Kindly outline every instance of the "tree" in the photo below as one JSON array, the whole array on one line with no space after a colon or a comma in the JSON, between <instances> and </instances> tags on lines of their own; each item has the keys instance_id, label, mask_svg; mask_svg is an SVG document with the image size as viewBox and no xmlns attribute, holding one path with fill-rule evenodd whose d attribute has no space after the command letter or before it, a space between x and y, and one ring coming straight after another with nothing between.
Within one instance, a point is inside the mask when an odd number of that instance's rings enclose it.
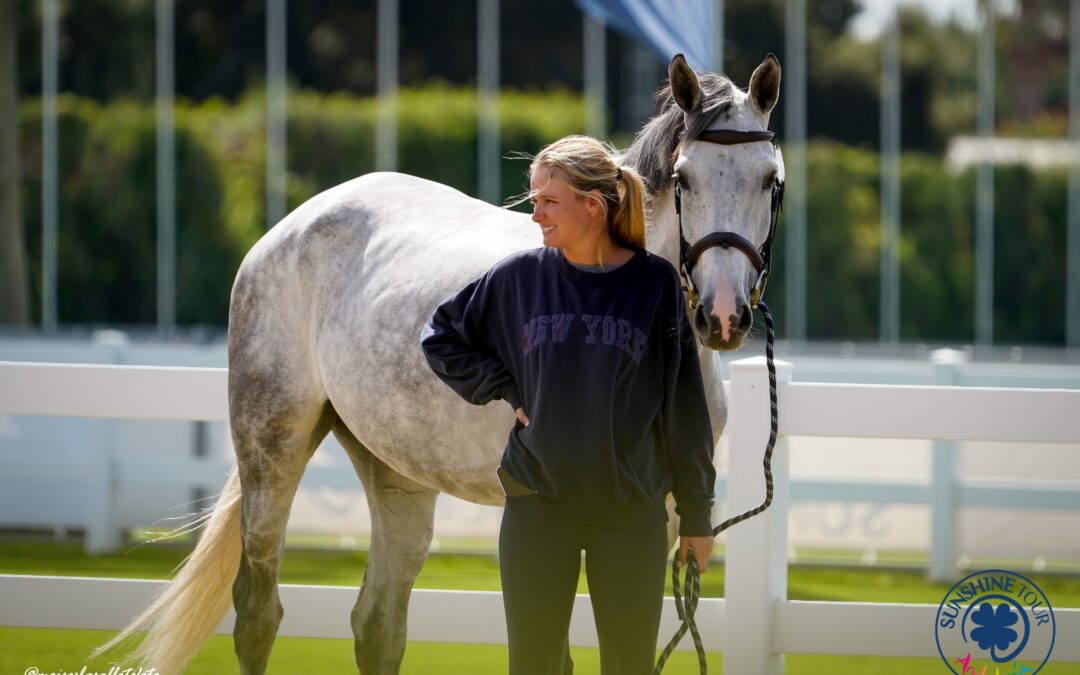
<instances>
[{"instance_id":1,"label":"tree","mask_svg":"<svg viewBox=\"0 0 1080 675\"><path fill-rule=\"evenodd\" d=\"M0 323L26 324L30 322L28 282L19 198L20 178L18 151L18 129L19 125L16 46L16 0L0 0Z\"/></svg>"}]
</instances>

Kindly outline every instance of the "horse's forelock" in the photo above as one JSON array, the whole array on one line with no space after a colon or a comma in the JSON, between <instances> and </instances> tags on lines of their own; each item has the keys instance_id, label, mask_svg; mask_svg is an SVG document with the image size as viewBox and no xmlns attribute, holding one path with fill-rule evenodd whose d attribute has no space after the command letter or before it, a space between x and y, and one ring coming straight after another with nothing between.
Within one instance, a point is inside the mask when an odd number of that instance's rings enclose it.
<instances>
[{"instance_id":1,"label":"horse's forelock","mask_svg":"<svg viewBox=\"0 0 1080 675\"><path fill-rule=\"evenodd\" d=\"M734 86L728 78L722 75L706 72L697 74L702 91L701 102L697 110L689 116L688 125L682 110L675 104L669 84L663 85L655 95L661 112L648 122L636 136L633 143L623 156L623 161L634 168L643 178L650 191L654 194L665 188L670 183L677 147L684 137L695 138L712 124L716 118L728 112L734 101Z\"/></svg>"}]
</instances>

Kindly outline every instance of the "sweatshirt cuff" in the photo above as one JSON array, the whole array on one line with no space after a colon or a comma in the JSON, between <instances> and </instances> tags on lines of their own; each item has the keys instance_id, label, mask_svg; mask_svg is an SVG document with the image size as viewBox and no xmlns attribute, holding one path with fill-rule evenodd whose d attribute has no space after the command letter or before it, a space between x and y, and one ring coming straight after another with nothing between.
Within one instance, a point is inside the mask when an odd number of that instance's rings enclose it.
<instances>
[{"instance_id":1,"label":"sweatshirt cuff","mask_svg":"<svg viewBox=\"0 0 1080 675\"><path fill-rule=\"evenodd\" d=\"M519 408L523 407L523 403L517 394L516 387L512 384L500 391L500 397L508 402L515 411Z\"/></svg>"},{"instance_id":2,"label":"sweatshirt cuff","mask_svg":"<svg viewBox=\"0 0 1080 675\"><path fill-rule=\"evenodd\" d=\"M701 504L689 508L681 506L677 508L680 517L679 536L711 536L713 532L711 521L711 506L707 504Z\"/></svg>"}]
</instances>

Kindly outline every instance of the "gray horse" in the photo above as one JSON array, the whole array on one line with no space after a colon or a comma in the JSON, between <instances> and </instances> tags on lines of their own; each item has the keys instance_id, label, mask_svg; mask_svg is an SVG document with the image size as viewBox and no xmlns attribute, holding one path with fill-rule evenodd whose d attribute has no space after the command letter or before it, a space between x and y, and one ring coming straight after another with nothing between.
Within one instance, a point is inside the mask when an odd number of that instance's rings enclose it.
<instances>
[{"instance_id":1,"label":"gray horse","mask_svg":"<svg viewBox=\"0 0 1080 675\"><path fill-rule=\"evenodd\" d=\"M276 587L287 517L306 462L331 430L347 452L363 484L372 516L371 549L360 594L351 615L357 665L362 673L397 673L405 650L407 609L411 587L426 557L432 536L436 497L441 491L478 504L503 504L495 473L514 414L505 403L478 408L465 403L430 372L419 346L420 330L438 303L513 252L541 245L538 227L525 215L497 208L438 184L401 174L375 172L315 195L268 232L245 257L232 288L229 328L229 403L237 467L228 479L196 549L158 599L102 650L141 629L150 632L133 657L167 675L181 672L226 613L231 599L236 611L235 648L243 674L263 674L283 612ZM716 73L696 74L679 55L669 65L669 85L660 92L662 111L642 129L620 161L646 178L652 213L647 229L647 248L679 266L680 225L672 199L675 175L682 193L681 232L690 243L716 230L732 231L760 247L770 227L770 186L784 179L781 154L767 141L722 145L694 140L707 130L765 131L779 92L780 65L771 54L754 70L747 93ZM715 438L723 431L727 409L716 350L736 349L751 326L748 291L758 276L747 255L718 246L703 252L692 274L701 299L691 319L702 345L701 362ZM671 512L672 542L678 518Z\"/></svg>"}]
</instances>

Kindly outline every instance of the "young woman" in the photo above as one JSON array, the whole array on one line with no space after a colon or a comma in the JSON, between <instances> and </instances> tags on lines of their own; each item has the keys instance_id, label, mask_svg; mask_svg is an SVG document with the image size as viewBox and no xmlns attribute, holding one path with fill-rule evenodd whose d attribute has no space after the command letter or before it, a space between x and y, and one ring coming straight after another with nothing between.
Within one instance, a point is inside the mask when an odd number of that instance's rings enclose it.
<instances>
[{"instance_id":1,"label":"young woman","mask_svg":"<svg viewBox=\"0 0 1080 675\"><path fill-rule=\"evenodd\" d=\"M583 550L598 634L603 674L652 673L667 565L665 494L673 492L680 517L680 561L691 546L702 572L712 548L713 442L694 336L688 322L677 272L669 262L644 250L645 210L643 181L632 169L618 167L608 149L596 139L572 135L546 147L533 159L529 172L533 219L542 230L544 247L512 254L437 308L422 335L422 346L435 373L461 396L476 405L503 398L517 415L498 471L507 497L500 533L499 552L512 675L570 673L567 635Z\"/></svg>"}]
</instances>

